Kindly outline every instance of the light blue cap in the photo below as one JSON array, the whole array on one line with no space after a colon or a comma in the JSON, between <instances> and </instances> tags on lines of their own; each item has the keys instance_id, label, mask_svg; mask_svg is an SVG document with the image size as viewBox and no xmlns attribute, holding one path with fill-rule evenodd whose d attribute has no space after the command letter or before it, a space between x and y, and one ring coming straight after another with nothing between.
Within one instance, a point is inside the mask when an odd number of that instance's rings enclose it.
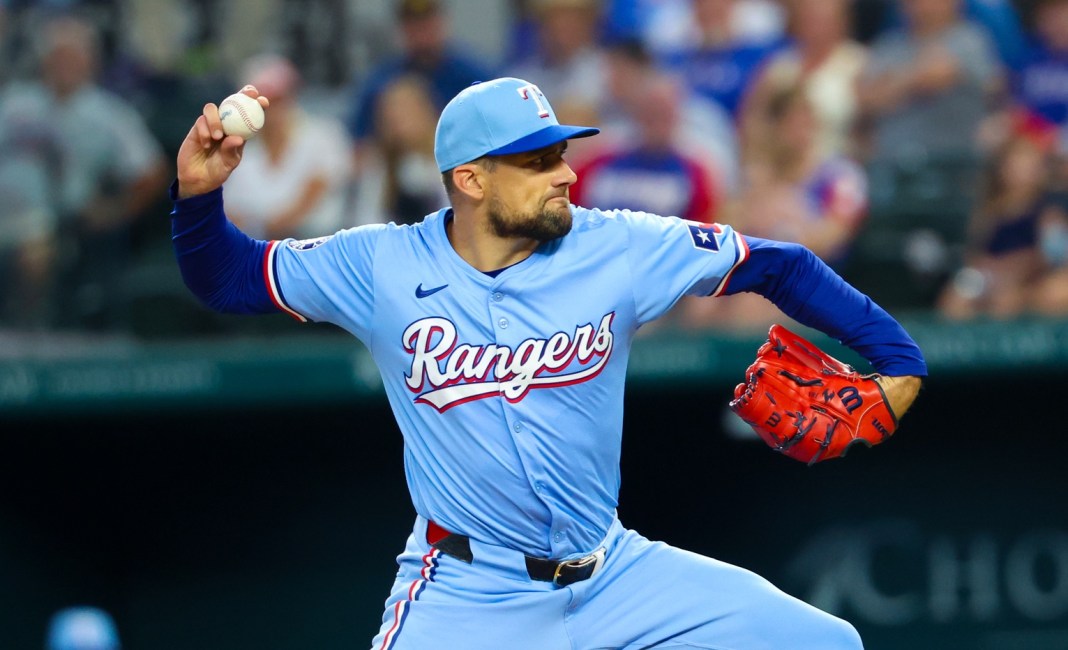
<instances>
[{"instance_id":1,"label":"light blue cap","mask_svg":"<svg viewBox=\"0 0 1068 650\"><path fill-rule=\"evenodd\" d=\"M60 610L51 618L46 643L46 650L120 650L120 644L116 627L112 617L106 612L98 608L78 606Z\"/></svg>"},{"instance_id":2,"label":"light blue cap","mask_svg":"<svg viewBox=\"0 0 1068 650\"><path fill-rule=\"evenodd\" d=\"M520 79L507 77L474 84L463 90L446 105L439 119L435 136L435 157L439 170L443 172L486 155L498 155L535 150L572 138L588 137L599 133L599 129L593 127L561 125L546 97L536 85Z\"/></svg>"}]
</instances>

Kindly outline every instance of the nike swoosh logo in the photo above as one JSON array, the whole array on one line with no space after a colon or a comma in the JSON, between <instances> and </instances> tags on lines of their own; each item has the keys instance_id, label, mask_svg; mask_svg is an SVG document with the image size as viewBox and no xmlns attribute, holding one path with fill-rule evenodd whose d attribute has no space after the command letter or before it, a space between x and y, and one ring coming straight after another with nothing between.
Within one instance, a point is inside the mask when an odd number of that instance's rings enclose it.
<instances>
[{"instance_id":1,"label":"nike swoosh logo","mask_svg":"<svg viewBox=\"0 0 1068 650\"><path fill-rule=\"evenodd\" d=\"M441 286L429 289L424 290L422 287L421 282L420 285L416 288L415 293L416 297L419 299L425 298L446 288L448 284L441 285Z\"/></svg>"}]
</instances>

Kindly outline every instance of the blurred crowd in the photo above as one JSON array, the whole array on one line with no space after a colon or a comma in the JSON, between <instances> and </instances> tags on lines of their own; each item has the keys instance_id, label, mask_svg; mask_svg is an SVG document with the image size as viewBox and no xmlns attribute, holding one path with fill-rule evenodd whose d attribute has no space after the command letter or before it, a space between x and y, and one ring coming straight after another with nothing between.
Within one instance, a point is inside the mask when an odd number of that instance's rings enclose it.
<instances>
[{"instance_id":1,"label":"blurred crowd","mask_svg":"<svg viewBox=\"0 0 1068 650\"><path fill-rule=\"evenodd\" d=\"M314 237L369 222L413 223L447 202L432 155L436 118L445 101L472 82L507 75L528 79L547 93L561 121L601 126L602 136L573 142L568 159L579 175L571 200L590 207L623 208L731 224L747 235L800 242L891 310L929 310L949 320L1068 314L1068 0L514 0L478 25L451 19L467 0L0 0L0 329L98 331L144 335L209 333L222 326L189 301L170 257L167 190L178 146L201 107L251 82L272 100L268 120L225 189L227 214L256 238ZM782 317L760 297L683 301L668 320L684 328L758 328ZM500 56L485 55L486 20L503 34ZM360 10L382 5L380 22L361 21Z\"/></svg>"}]
</instances>

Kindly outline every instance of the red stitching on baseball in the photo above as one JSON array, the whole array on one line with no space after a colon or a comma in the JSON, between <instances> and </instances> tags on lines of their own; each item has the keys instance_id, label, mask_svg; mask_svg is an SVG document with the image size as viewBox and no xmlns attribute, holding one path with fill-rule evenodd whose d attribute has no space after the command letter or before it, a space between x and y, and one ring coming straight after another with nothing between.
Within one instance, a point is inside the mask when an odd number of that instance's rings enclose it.
<instances>
[{"instance_id":1,"label":"red stitching on baseball","mask_svg":"<svg viewBox=\"0 0 1068 650\"><path fill-rule=\"evenodd\" d=\"M224 105L232 106L237 111L245 125L249 130L250 132L255 133L259 131L259 128L254 126L251 120L242 106L232 99L228 99L223 102Z\"/></svg>"}]
</instances>

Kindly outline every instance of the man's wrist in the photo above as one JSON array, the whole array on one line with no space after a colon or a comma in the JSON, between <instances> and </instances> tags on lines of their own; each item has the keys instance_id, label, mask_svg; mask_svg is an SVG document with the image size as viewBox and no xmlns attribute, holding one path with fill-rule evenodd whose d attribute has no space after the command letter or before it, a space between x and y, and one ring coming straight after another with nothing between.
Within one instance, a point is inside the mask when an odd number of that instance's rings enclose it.
<instances>
[{"instance_id":1,"label":"man's wrist","mask_svg":"<svg viewBox=\"0 0 1068 650\"><path fill-rule=\"evenodd\" d=\"M172 215L176 216L194 211L201 208L210 206L221 200L222 186L205 192L198 193L183 190L179 179L175 179L172 183L168 192L171 200L174 204L175 209Z\"/></svg>"},{"instance_id":2,"label":"man's wrist","mask_svg":"<svg viewBox=\"0 0 1068 650\"><path fill-rule=\"evenodd\" d=\"M172 190L171 196L172 200L185 200L199 196L207 195L220 188L218 187L205 187L193 182L183 182L180 178L176 178L172 186Z\"/></svg>"}]
</instances>

